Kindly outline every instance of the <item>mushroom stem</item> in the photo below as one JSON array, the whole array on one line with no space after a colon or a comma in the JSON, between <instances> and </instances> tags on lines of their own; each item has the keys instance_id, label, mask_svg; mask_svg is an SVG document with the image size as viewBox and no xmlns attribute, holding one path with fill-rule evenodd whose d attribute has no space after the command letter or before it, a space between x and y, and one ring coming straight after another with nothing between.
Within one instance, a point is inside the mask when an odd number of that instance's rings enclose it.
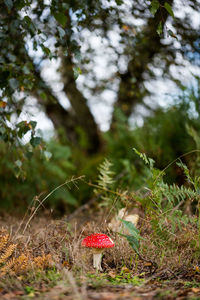
<instances>
[{"instance_id":1,"label":"mushroom stem","mask_svg":"<svg viewBox=\"0 0 200 300\"><path fill-rule=\"evenodd\" d=\"M102 254L104 249L100 248L102 249L93 249L93 267L97 269L97 271L103 271L101 267Z\"/></svg>"}]
</instances>

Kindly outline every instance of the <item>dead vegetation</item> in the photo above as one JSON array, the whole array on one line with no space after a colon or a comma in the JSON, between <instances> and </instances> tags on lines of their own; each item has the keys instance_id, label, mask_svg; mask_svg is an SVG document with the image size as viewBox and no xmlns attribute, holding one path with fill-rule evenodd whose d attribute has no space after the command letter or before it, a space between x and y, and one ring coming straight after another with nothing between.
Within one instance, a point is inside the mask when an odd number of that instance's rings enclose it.
<instances>
[{"instance_id":1,"label":"dead vegetation","mask_svg":"<svg viewBox=\"0 0 200 300\"><path fill-rule=\"evenodd\" d=\"M1 218L0 251L0 270L1 278L0 289L2 300L5 295L19 291L17 297L31 294L38 299L53 299L53 295L65 294L62 299L94 299L90 295L93 290L96 294L95 299L105 298L110 294L111 299L116 299L119 290L123 296L139 295L142 288L151 290L149 296L161 293L161 299L165 299L162 288L167 280L177 298L175 286L179 284L184 291L189 286L188 294L194 288L193 294L200 295L200 274L199 265L198 230L195 223L188 224L181 230L177 229L174 234L170 234L168 240L159 241L151 225L151 217L147 216L139 222L140 232L143 238L140 242L140 257L135 253L126 239L115 232L111 232L107 225L101 223L101 215L97 220L88 219L80 228L78 221L69 223L64 220L57 220L35 217L23 235L18 229L21 222L8 216ZM115 247L104 253L102 264L103 272L97 274L92 267L92 255L90 250L81 247L81 240L86 236L95 232L107 233L115 242ZM141 292L140 299L145 299ZM165 288L166 294L169 289Z\"/></svg>"}]
</instances>

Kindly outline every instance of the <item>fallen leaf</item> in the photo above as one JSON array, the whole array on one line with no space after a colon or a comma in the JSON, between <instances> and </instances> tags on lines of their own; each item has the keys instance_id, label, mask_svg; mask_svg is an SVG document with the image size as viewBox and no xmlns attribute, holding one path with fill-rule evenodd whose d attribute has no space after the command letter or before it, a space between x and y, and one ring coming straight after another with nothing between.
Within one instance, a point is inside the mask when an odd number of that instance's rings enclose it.
<instances>
[{"instance_id":1,"label":"fallen leaf","mask_svg":"<svg viewBox=\"0 0 200 300\"><path fill-rule=\"evenodd\" d=\"M109 271L108 274L111 278L114 278L118 275L113 271Z\"/></svg>"},{"instance_id":2,"label":"fallen leaf","mask_svg":"<svg viewBox=\"0 0 200 300\"><path fill-rule=\"evenodd\" d=\"M70 265L69 261L63 261L62 266L63 264L63 267L69 268L70 266Z\"/></svg>"},{"instance_id":3,"label":"fallen leaf","mask_svg":"<svg viewBox=\"0 0 200 300\"><path fill-rule=\"evenodd\" d=\"M191 288L191 291L194 293L199 293L200 292L200 288Z\"/></svg>"},{"instance_id":4,"label":"fallen leaf","mask_svg":"<svg viewBox=\"0 0 200 300\"><path fill-rule=\"evenodd\" d=\"M199 265L198 267L196 264L195 269L195 271L199 273L200 271Z\"/></svg>"},{"instance_id":5,"label":"fallen leaf","mask_svg":"<svg viewBox=\"0 0 200 300\"><path fill-rule=\"evenodd\" d=\"M146 267L148 267L152 266L152 263L151 262L147 262L143 265Z\"/></svg>"}]
</instances>

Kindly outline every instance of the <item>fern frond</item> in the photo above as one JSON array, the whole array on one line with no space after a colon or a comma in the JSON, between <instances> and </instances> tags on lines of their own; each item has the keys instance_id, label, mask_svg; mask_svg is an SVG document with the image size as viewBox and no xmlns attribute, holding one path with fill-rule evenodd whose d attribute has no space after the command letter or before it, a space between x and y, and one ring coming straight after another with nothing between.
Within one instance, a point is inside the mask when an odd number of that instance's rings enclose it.
<instances>
[{"instance_id":1,"label":"fern frond","mask_svg":"<svg viewBox=\"0 0 200 300\"><path fill-rule=\"evenodd\" d=\"M101 164L99 168L99 172L98 181L97 181L99 186L103 188L107 188L113 184L114 182L113 177L115 172L111 171L112 164L109 160L105 159L103 163Z\"/></svg>"},{"instance_id":2,"label":"fern frond","mask_svg":"<svg viewBox=\"0 0 200 300\"><path fill-rule=\"evenodd\" d=\"M34 262L33 266L39 269L44 269L49 266L52 262L52 258L51 254L46 254L48 255L43 254L42 256L38 256L33 259L33 264Z\"/></svg>"},{"instance_id":3,"label":"fern frond","mask_svg":"<svg viewBox=\"0 0 200 300\"><path fill-rule=\"evenodd\" d=\"M6 262L5 266L0 269L0 273L2 276L8 273L9 273L13 272L12 268L15 264L16 262L16 258L14 257L10 259Z\"/></svg>"},{"instance_id":4,"label":"fern frond","mask_svg":"<svg viewBox=\"0 0 200 300\"><path fill-rule=\"evenodd\" d=\"M186 199L187 198L195 198L197 195L197 193L193 190L182 185L181 187L177 186L176 184L170 185L169 185L166 183L163 182L159 184L159 187L162 194L164 196L168 199L169 202L173 204L175 201L176 200L179 202Z\"/></svg>"},{"instance_id":5,"label":"fern frond","mask_svg":"<svg viewBox=\"0 0 200 300\"><path fill-rule=\"evenodd\" d=\"M14 264L13 269L15 273L19 273L27 270L29 263L29 257L23 253L18 257L17 257L15 261L15 266Z\"/></svg>"},{"instance_id":6,"label":"fern frond","mask_svg":"<svg viewBox=\"0 0 200 300\"><path fill-rule=\"evenodd\" d=\"M7 244L9 239L9 234L3 234L5 235L1 235L0 238L0 252L3 251Z\"/></svg>"},{"instance_id":7,"label":"fern frond","mask_svg":"<svg viewBox=\"0 0 200 300\"><path fill-rule=\"evenodd\" d=\"M6 248L5 248L4 252L0 257L0 264L3 263L5 263L9 257L13 254L14 250L15 249L17 245L15 244L11 244Z\"/></svg>"},{"instance_id":8,"label":"fern frond","mask_svg":"<svg viewBox=\"0 0 200 300\"><path fill-rule=\"evenodd\" d=\"M169 239L170 235L168 230L166 224L165 225L162 219L159 220L156 216L156 218L152 218L151 220L151 224L153 231L154 235L156 236L159 241L160 244L160 241L165 241ZM155 238L154 240L155 244L157 242Z\"/></svg>"},{"instance_id":9,"label":"fern frond","mask_svg":"<svg viewBox=\"0 0 200 300\"><path fill-rule=\"evenodd\" d=\"M8 241L10 236L7 232L1 232L0 235L0 277L4 276L9 273L10 274L19 274L26 271L30 269L38 269L42 270L50 266L52 266L53 260L51 254L44 254L43 251L41 256L34 257L32 249L28 249L23 252L16 257L17 256L13 255L14 251L18 244L10 243L8 245Z\"/></svg>"},{"instance_id":10,"label":"fern frond","mask_svg":"<svg viewBox=\"0 0 200 300\"><path fill-rule=\"evenodd\" d=\"M143 160L145 164L149 165L150 169L154 169L153 168L155 162L152 158L146 157L148 156L144 153L139 152L136 148L133 148L134 152Z\"/></svg>"}]
</instances>

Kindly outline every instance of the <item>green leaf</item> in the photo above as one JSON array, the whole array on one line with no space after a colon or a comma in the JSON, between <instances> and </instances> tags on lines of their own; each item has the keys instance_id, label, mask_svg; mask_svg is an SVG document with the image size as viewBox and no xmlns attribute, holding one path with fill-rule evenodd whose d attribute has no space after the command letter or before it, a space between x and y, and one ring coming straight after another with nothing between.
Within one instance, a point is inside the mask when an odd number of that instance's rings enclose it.
<instances>
[{"instance_id":1,"label":"green leaf","mask_svg":"<svg viewBox=\"0 0 200 300\"><path fill-rule=\"evenodd\" d=\"M79 67L75 67L73 68L75 81L77 79L78 77L82 72L80 68Z\"/></svg>"},{"instance_id":2,"label":"green leaf","mask_svg":"<svg viewBox=\"0 0 200 300\"><path fill-rule=\"evenodd\" d=\"M120 235L125 237L129 243L131 247L135 250L136 253L139 253L139 240L142 239L143 239L140 235L139 231L134 225L132 222L123 220L124 219L120 219L123 224L128 230L130 233L130 235L127 235L119 233Z\"/></svg>"},{"instance_id":3,"label":"green leaf","mask_svg":"<svg viewBox=\"0 0 200 300\"><path fill-rule=\"evenodd\" d=\"M41 47L44 53L48 56L50 56L51 53L50 49L42 44L40 44Z\"/></svg>"},{"instance_id":4,"label":"green leaf","mask_svg":"<svg viewBox=\"0 0 200 300\"><path fill-rule=\"evenodd\" d=\"M150 11L154 16L157 11L160 5L158 0L153 0L151 3Z\"/></svg>"},{"instance_id":5,"label":"green leaf","mask_svg":"<svg viewBox=\"0 0 200 300\"><path fill-rule=\"evenodd\" d=\"M63 38L65 35L65 31L62 27L58 26L57 28L59 33L60 38Z\"/></svg>"},{"instance_id":6,"label":"green leaf","mask_svg":"<svg viewBox=\"0 0 200 300\"><path fill-rule=\"evenodd\" d=\"M24 19L24 20L28 25L32 24L32 21L30 17L29 16L25 16Z\"/></svg>"},{"instance_id":7,"label":"green leaf","mask_svg":"<svg viewBox=\"0 0 200 300\"><path fill-rule=\"evenodd\" d=\"M30 144L34 147L38 146L41 142L41 138L39 137L32 137L30 141Z\"/></svg>"},{"instance_id":8,"label":"green leaf","mask_svg":"<svg viewBox=\"0 0 200 300\"><path fill-rule=\"evenodd\" d=\"M174 14L171 6L169 3L165 2L164 6L165 8L172 17L174 18Z\"/></svg>"},{"instance_id":9,"label":"green leaf","mask_svg":"<svg viewBox=\"0 0 200 300\"><path fill-rule=\"evenodd\" d=\"M25 75L31 74L30 73L30 71L26 65L24 65L22 69Z\"/></svg>"},{"instance_id":10,"label":"green leaf","mask_svg":"<svg viewBox=\"0 0 200 300\"><path fill-rule=\"evenodd\" d=\"M157 28L156 32L157 32L159 36L163 33L163 26L161 21L160 21Z\"/></svg>"},{"instance_id":11,"label":"green leaf","mask_svg":"<svg viewBox=\"0 0 200 300\"><path fill-rule=\"evenodd\" d=\"M30 121L30 124L33 130L36 128L37 124L37 122L35 121Z\"/></svg>"},{"instance_id":12,"label":"green leaf","mask_svg":"<svg viewBox=\"0 0 200 300\"><path fill-rule=\"evenodd\" d=\"M49 161L52 156L52 153L48 151L44 151L43 153L46 160L47 161Z\"/></svg>"},{"instance_id":13,"label":"green leaf","mask_svg":"<svg viewBox=\"0 0 200 300\"><path fill-rule=\"evenodd\" d=\"M119 6L123 4L123 0L115 0L116 4Z\"/></svg>"},{"instance_id":14,"label":"green leaf","mask_svg":"<svg viewBox=\"0 0 200 300\"><path fill-rule=\"evenodd\" d=\"M177 39L178 40L177 36L171 31L173 30L169 30L167 31L169 35L170 36Z\"/></svg>"},{"instance_id":15,"label":"green leaf","mask_svg":"<svg viewBox=\"0 0 200 300\"><path fill-rule=\"evenodd\" d=\"M45 92L41 91L39 94L40 96L43 100L47 100L47 96Z\"/></svg>"},{"instance_id":16,"label":"green leaf","mask_svg":"<svg viewBox=\"0 0 200 300\"><path fill-rule=\"evenodd\" d=\"M133 149L138 156L139 154L139 157L146 163L144 164L148 164L150 167L150 169L153 169L153 167L155 163L156 162L152 159L147 157L145 153L143 153L139 152L136 148L133 148Z\"/></svg>"},{"instance_id":17,"label":"green leaf","mask_svg":"<svg viewBox=\"0 0 200 300\"><path fill-rule=\"evenodd\" d=\"M64 13L60 12L58 13L54 13L54 16L55 18L58 22L60 24L64 27L65 27L67 21L67 17Z\"/></svg>"},{"instance_id":18,"label":"green leaf","mask_svg":"<svg viewBox=\"0 0 200 300\"><path fill-rule=\"evenodd\" d=\"M10 78L8 81L10 86L13 90L16 90L19 86L19 81L18 80L14 78Z\"/></svg>"},{"instance_id":19,"label":"green leaf","mask_svg":"<svg viewBox=\"0 0 200 300\"><path fill-rule=\"evenodd\" d=\"M0 87L5 87L3 86L7 85L9 74L10 76L10 71L1 71L0 74Z\"/></svg>"},{"instance_id":20,"label":"green leaf","mask_svg":"<svg viewBox=\"0 0 200 300\"><path fill-rule=\"evenodd\" d=\"M126 227L129 231L131 235L139 237L140 235L139 236L139 231L134 225L132 222L123 220L124 219L120 219L120 220L123 224L125 228Z\"/></svg>"},{"instance_id":21,"label":"green leaf","mask_svg":"<svg viewBox=\"0 0 200 300\"><path fill-rule=\"evenodd\" d=\"M21 139L30 129L29 124L25 121L21 121L21 122L16 125L16 126L19 130L18 131L18 135Z\"/></svg>"},{"instance_id":22,"label":"green leaf","mask_svg":"<svg viewBox=\"0 0 200 300\"><path fill-rule=\"evenodd\" d=\"M15 6L20 10L26 6L27 6L27 4L30 6L30 3L27 3L29 1L25 0L20 0L22 1L15 1Z\"/></svg>"},{"instance_id":23,"label":"green leaf","mask_svg":"<svg viewBox=\"0 0 200 300\"><path fill-rule=\"evenodd\" d=\"M78 61L82 60L81 59L81 53L79 48L77 49L75 49L74 54L75 59Z\"/></svg>"},{"instance_id":24,"label":"green leaf","mask_svg":"<svg viewBox=\"0 0 200 300\"><path fill-rule=\"evenodd\" d=\"M135 251L137 253L139 253L139 242L135 237L131 236L128 236L127 234L126 238L130 245Z\"/></svg>"},{"instance_id":25,"label":"green leaf","mask_svg":"<svg viewBox=\"0 0 200 300\"><path fill-rule=\"evenodd\" d=\"M126 238L129 243L130 246L134 249L136 253L139 253L139 241L136 237L128 235L123 234L121 233L117 233L120 235Z\"/></svg>"},{"instance_id":26,"label":"green leaf","mask_svg":"<svg viewBox=\"0 0 200 300\"><path fill-rule=\"evenodd\" d=\"M11 10L13 6L13 1L11 0L4 0L4 2L9 10Z\"/></svg>"},{"instance_id":27,"label":"green leaf","mask_svg":"<svg viewBox=\"0 0 200 300\"><path fill-rule=\"evenodd\" d=\"M15 161L15 165L19 168L23 167L22 166L22 162L20 160L16 160L18 161Z\"/></svg>"},{"instance_id":28,"label":"green leaf","mask_svg":"<svg viewBox=\"0 0 200 300\"><path fill-rule=\"evenodd\" d=\"M17 169L14 169L14 174L17 179L20 177L21 172L19 168L15 168Z\"/></svg>"},{"instance_id":29,"label":"green leaf","mask_svg":"<svg viewBox=\"0 0 200 300\"><path fill-rule=\"evenodd\" d=\"M65 56L68 56L69 52L68 54L68 50L65 49L63 52L64 57Z\"/></svg>"}]
</instances>

